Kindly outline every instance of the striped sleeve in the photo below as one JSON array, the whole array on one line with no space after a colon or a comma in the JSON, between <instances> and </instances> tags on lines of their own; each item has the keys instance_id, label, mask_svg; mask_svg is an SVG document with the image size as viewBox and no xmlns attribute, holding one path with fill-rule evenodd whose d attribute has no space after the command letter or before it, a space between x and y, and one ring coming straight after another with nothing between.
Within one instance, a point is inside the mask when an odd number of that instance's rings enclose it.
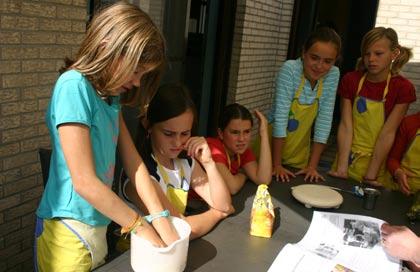
<instances>
[{"instance_id":1,"label":"striped sleeve","mask_svg":"<svg viewBox=\"0 0 420 272\"><path fill-rule=\"evenodd\" d=\"M279 138L286 137L287 133L286 129L287 129L288 116L293 98L295 89L294 83L295 81L293 77L294 72L293 61L286 61L280 70L276 78L275 87L275 97L273 107L272 116L274 120L273 125L273 131L272 135Z\"/></svg>"},{"instance_id":2,"label":"striped sleeve","mask_svg":"<svg viewBox=\"0 0 420 272\"><path fill-rule=\"evenodd\" d=\"M337 87L340 73L337 67L333 66L329 72L326 76L323 85L323 92L321 96L319 106L318 115L315 122L314 135L314 142L322 143L326 144L330 133L331 129L333 114L335 103Z\"/></svg>"}]
</instances>

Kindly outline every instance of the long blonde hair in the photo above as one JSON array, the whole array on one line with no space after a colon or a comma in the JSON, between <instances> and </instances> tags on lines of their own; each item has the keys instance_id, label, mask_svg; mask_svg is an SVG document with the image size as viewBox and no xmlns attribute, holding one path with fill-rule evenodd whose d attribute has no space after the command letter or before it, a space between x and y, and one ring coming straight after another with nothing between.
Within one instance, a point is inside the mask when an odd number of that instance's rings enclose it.
<instances>
[{"instance_id":1,"label":"long blonde hair","mask_svg":"<svg viewBox=\"0 0 420 272\"><path fill-rule=\"evenodd\" d=\"M143 75L139 90L128 92L121 100L122 104L135 105L145 105L156 90L165 64L165 44L163 36L147 14L137 6L121 1L103 9L94 17L88 28L87 32L74 61L67 61L62 70L75 69L84 74L91 82L100 96L108 96L112 90L116 89L123 85L127 79L131 77L139 65L151 65L156 68Z\"/></svg>"},{"instance_id":2,"label":"long blonde hair","mask_svg":"<svg viewBox=\"0 0 420 272\"><path fill-rule=\"evenodd\" d=\"M375 42L383 38L389 39L390 43L390 47L391 51L398 50L400 51L398 55L391 65L391 74L398 74L402 68L409 60L412 56L412 50L409 48L401 46L398 41L398 36L395 30L391 28L380 27L376 27L371 30L365 34L362 40L361 45L361 55L362 57L358 59L357 66L357 70L364 72L368 69L364 66L363 57L370 46Z\"/></svg>"}]
</instances>

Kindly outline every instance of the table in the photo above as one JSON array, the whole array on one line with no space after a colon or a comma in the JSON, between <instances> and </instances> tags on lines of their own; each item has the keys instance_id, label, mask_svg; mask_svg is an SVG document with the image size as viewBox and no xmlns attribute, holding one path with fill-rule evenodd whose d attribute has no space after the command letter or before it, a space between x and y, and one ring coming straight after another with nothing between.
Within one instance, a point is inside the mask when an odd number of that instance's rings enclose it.
<instances>
[{"instance_id":1,"label":"table","mask_svg":"<svg viewBox=\"0 0 420 272\"><path fill-rule=\"evenodd\" d=\"M276 217L272 237L268 239L256 237L249 235L249 220L254 196L257 186L248 181L243 189L233 197L233 204L236 210L235 214L222 221L209 233L201 238L190 242L186 271L267 271L281 249L288 243L297 243L302 239L310 224L314 210L358 214L375 217L396 225L406 225L418 235L420 234L420 224L411 225L405 215L413 201L413 197L406 197L402 193L385 190L381 190L381 195L378 199L374 210L369 211L362 208L362 199L346 192L340 192L345 200L338 209L309 209L294 199L290 192L290 188L305 183L300 175L288 183L283 183L274 181L270 184L269 191L272 197ZM121 271L131 271L130 260L130 252L128 251L109 263L96 270L100 272ZM346 181L330 177L324 174L327 180L321 184L337 187L349 191L356 184Z\"/></svg>"}]
</instances>

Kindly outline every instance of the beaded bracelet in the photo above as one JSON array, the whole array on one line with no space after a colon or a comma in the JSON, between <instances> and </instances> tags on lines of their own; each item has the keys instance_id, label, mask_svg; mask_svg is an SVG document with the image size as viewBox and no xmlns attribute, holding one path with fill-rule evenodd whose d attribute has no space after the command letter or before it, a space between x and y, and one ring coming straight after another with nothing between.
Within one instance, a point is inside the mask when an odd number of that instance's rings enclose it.
<instances>
[{"instance_id":1,"label":"beaded bracelet","mask_svg":"<svg viewBox=\"0 0 420 272\"><path fill-rule=\"evenodd\" d=\"M170 214L169 210L166 209L161 212L145 216L144 215L144 219L149 223L153 223L151 222L158 218L163 217L169 217L170 215Z\"/></svg>"},{"instance_id":2,"label":"beaded bracelet","mask_svg":"<svg viewBox=\"0 0 420 272\"><path fill-rule=\"evenodd\" d=\"M137 227L142 226L142 217L138 216L140 215L138 214L137 213L135 221L128 227L122 227L120 232L122 236L123 235L125 234L125 238L124 236L125 239L128 234L129 233L137 228Z\"/></svg>"}]
</instances>

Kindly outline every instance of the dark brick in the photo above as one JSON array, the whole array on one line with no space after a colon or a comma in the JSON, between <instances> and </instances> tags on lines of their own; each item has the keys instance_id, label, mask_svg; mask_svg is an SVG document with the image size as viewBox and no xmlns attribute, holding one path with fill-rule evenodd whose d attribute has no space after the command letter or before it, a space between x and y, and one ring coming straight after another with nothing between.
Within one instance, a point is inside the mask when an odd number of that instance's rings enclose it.
<instances>
[{"instance_id":1,"label":"dark brick","mask_svg":"<svg viewBox=\"0 0 420 272\"><path fill-rule=\"evenodd\" d=\"M21 264L22 266L22 271L27 272L33 272L34 270L34 265L33 258L30 259L25 261Z\"/></svg>"},{"instance_id":2,"label":"dark brick","mask_svg":"<svg viewBox=\"0 0 420 272\"><path fill-rule=\"evenodd\" d=\"M21 193L21 198L22 202L24 202L30 200L36 199L38 201L42 195L42 194L44 190L43 186L39 186L32 188L26 191Z\"/></svg>"},{"instance_id":3,"label":"dark brick","mask_svg":"<svg viewBox=\"0 0 420 272\"><path fill-rule=\"evenodd\" d=\"M20 242L21 242L26 239L31 238L31 240L34 235L34 230L31 226L24 228L8 234L8 235L4 237L4 242L6 247L11 246Z\"/></svg>"},{"instance_id":4,"label":"dark brick","mask_svg":"<svg viewBox=\"0 0 420 272\"><path fill-rule=\"evenodd\" d=\"M36 174L40 174L41 172L41 167L39 162L34 163L30 164L21 167L22 178L23 177L25 177L30 176Z\"/></svg>"},{"instance_id":5,"label":"dark brick","mask_svg":"<svg viewBox=\"0 0 420 272\"><path fill-rule=\"evenodd\" d=\"M3 180L2 184L6 184L10 182L14 181L21 178L22 176L21 171L19 168L15 168L7 171L4 171L1 173L0 174L2 176L2 180Z\"/></svg>"},{"instance_id":6,"label":"dark brick","mask_svg":"<svg viewBox=\"0 0 420 272\"><path fill-rule=\"evenodd\" d=\"M9 233L14 231L20 229L20 220L18 219L11 221L0 225L0 233L4 235L9 234ZM0 256L1 258L1 254Z\"/></svg>"},{"instance_id":7,"label":"dark brick","mask_svg":"<svg viewBox=\"0 0 420 272\"><path fill-rule=\"evenodd\" d=\"M4 185L4 192L5 196L8 196L18 192L27 191L27 189L35 187L37 184L37 180L36 175L34 175L29 177Z\"/></svg>"},{"instance_id":8,"label":"dark brick","mask_svg":"<svg viewBox=\"0 0 420 272\"><path fill-rule=\"evenodd\" d=\"M34 246L34 229L33 227L32 235L26 238L22 241L22 250L31 249L33 250Z\"/></svg>"},{"instance_id":9,"label":"dark brick","mask_svg":"<svg viewBox=\"0 0 420 272\"><path fill-rule=\"evenodd\" d=\"M11 267L7 267L7 272L24 272L22 269L22 268L21 264L18 264L18 265Z\"/></svg>"},{"instance_id":10,"label":"dark brick","mask_svg":"<svg viewBox=\"0 0 420 272\"><path fill-rule=\"evenodd\" d=\"M20 196L18 195L13 195L8 197L0 199L0 211L4 210L8 208L13 207L19 204L20 202ZM0 227L1 229L1 224ZM2 233L1 231L0 233Z\"/></svg>"},{"instance_id":11,"label":"dark brick","mask_svg":"<svg viewBox=\"0 0 420 272\"><path fill-rule=\"evenodd\" d=\"M36 152L27 152L25 153L21 153L17 155L3 159L3 165L4 169L9 169L19 167L27 164L34 163L38 160L38 156Z\"/></svg>"},{"instance_id":12,"label":"dark brick","mask_svg":"<svg viewBox=\"0 0 420 272\"><path fill-rule=\"evenodd\" d=\"M20 150L19 143L15 143L11 144L5 144L0 146L0 157L4 157L12 155L14 155L20 152Z\"/></svg>"},{"instance_id":13,"label":"dark brick","mask_svg":"<svg viewBox=\"0 0 420 272\"><path fill-rule=\"evenodd\" d=\"M35 211L38 205L38 200L33 200L21 204L18 206L8 209L4 211L4 217L6 222L13 219L18 218L23 215L25 215Z\"/></svg>"},{"instance_id":14,"label":"dark brick","mask_svg":"<svg viewBox=\"0 0 420 272\"><path fill-rule=\"evenodd\" d=\"M4 249L0 250L0 259L9 258L11 256L18 254L21 250L21 245L19 244L15 244L13 245L8 247Z\"/></svg>"},{"instance_id":15,"label":"dark brick","mask_svg":"<svg viewBox=\"0 0 420 272\"><path fill-rule=\"evenodd\" d=\"M35 213L36 212L32 213L22 216L21 219L22 228L30 226L30 227L34 228L36 219L35 220L36 216ZM38 202L39 204L39 201Z\"/></svg>"}]
</instances>

